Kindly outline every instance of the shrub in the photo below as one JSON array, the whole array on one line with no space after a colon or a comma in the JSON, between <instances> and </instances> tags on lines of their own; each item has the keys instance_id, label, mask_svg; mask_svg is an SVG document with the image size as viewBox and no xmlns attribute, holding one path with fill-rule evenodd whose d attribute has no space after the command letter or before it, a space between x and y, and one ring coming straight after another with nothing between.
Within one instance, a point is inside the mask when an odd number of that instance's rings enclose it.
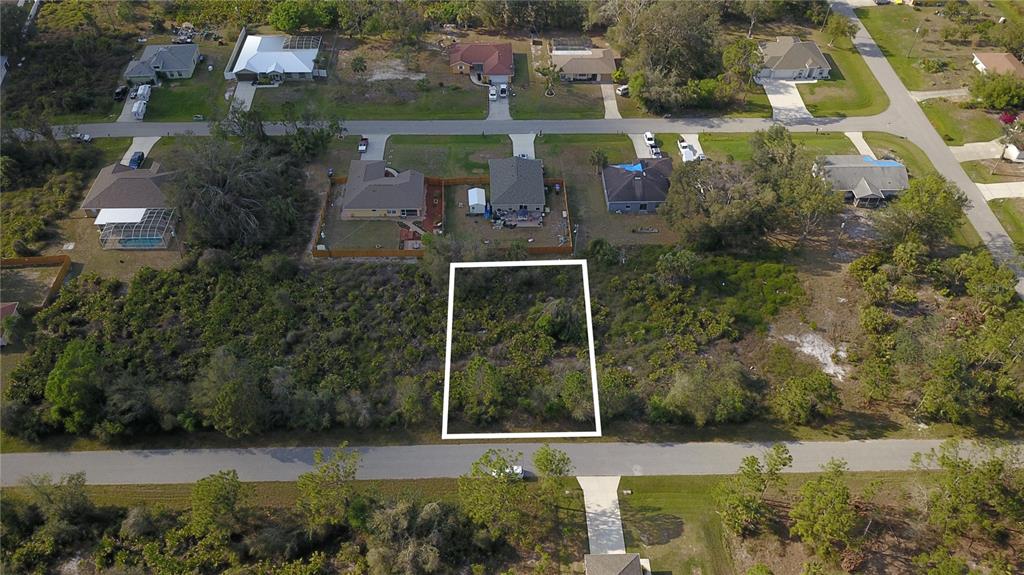
<instances>
[{"instance_id":1,"label":"shrub","mask_svg":"<svg viewBox=\"0 0 1024 575\"><path fill-rule=\"evenodd\" d=\"M883 309L872 305L861 307L860 314L860 322L861 326L868 334L877 335L888 333L896 326L896 320L887 312Z\"/></svg>"},{"instance_id":2,"label":"shrub","mask_svg":"<svg viewBox=\"0 0 1024 575\"><path fill-rule=\"evenodd\" d=\"M840 405L840 398L837 390L831 378L825 373L819 372L809 376L791 378L776 390L772 399L772 405L775 412L780 419L791 424L807 424L815 417L830 417Z\"/></svg>"}]
</instances>

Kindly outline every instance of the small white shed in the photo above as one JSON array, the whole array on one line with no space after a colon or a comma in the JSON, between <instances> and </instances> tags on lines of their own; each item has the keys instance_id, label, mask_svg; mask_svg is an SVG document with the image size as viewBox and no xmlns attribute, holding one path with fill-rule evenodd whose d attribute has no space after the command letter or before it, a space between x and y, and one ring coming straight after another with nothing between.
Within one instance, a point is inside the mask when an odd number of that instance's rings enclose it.
<instances>
[{"instance_id":1,"label":"small white shed","mask_svg":"<svg viewBox=\"0 0 1024 575\"><path fill-rule=\"evenodd\" d=\"M486 209L486 198L485 191L483 188L476 187L468 189L468 206L470 214L483 214Z\"/></svg>"},{"instance_id":2,"label":"small white shed","mask_svg":"<svg viewBox=\"0 0 1024 575\"><path fill-rule=\"evenodd\" d=\"M1019 149L1018 147L1012 144L1008 144L1004 149L1003 158L1010 161L1019 163L1024 162L1024 150Z\"/></svg>"}]
</instances>

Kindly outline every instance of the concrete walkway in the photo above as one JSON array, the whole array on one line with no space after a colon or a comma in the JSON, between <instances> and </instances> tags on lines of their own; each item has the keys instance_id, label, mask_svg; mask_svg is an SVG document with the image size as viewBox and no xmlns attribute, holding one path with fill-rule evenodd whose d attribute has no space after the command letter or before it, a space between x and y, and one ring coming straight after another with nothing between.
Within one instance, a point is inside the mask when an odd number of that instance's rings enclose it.
<instances>
[{"instance_id":1,"label":"concrete walkway","mask_svg":"<svg viewBox=\"0 0 1024 575\"><path fill-rule=\"evenodd\" d=\"M622 117L618 108L614 84L606 83L602 83L601 87L605 113L604 114L604 119L621 119Z\"/></svg>"},{"instance_id":2,"label":"concrete walkway","mask_svg":"<svg viewBox=\"0 0 1024 575\"><path fill-rule=\"evenodd\" d=\"M530 133L528 134L510 134L509 136L512 142L513 156L519 156L524 155L528 158L533 159L536 157L535 152L535 140L536 134Z\"/></svg>"},{"instance_id":3,"label":"concrete walkway","mask_svg":"<svg viewBox=\"0 0 1024 575\"><path fill-rule=\"evenodd\" d=\"M116 121L120 123L129 122L134 122L138 121L132 116L132 107L137 100L126 97L120 114Z\"/></svg>"},{"instance_id":4,"label":"concrete walkway","mask_svg":"<svg viewBox=\"0 0 1024 575\"><path fill-rule=\"evenodd\" d=\"M640 134L630 134L628 135L633 145L637 159L648 158L652 157L649 146L647 144L642 133Z\"/></svg>"},{"instance_id":5,"label":"concrete walkway","mask_svg":"<svg viewBox=\"0 0 1024 575\"><path fill-rule=\"evenodd\" d=\"M123 156L120 162L123 165L127 166L133 154L139 151L143 152L148 159L151 149L160 138L159 135L155 137L139 137L133 138L132 142L128 149Z\"/></svg>"},{"instance_id":6,"label":"concrete walkway","mask_svg":"<svg viewBox=\"0 0 1024 575\"><path fill-rule=\"evenodd\" d=\"M251 109L257 87L249 81L239 81L233 93L233 98L242 109L247 111Z\"/></svg>"},{"instance_id":7,"label":"concrete walkway","mask_svg":"<svg viewBox=\"0 0 1024 575\"><path fill-rule=\"evenodd\" d=\"M359 159L366 160L384 160L387 140L391 136L388 134L363 134L362 137L368 138L368 144L367 151L361 155Z\"/></svg>"},{"instance_id":8,"label":"concrete walkway","mask_svg":"<svg viewBox=\"0 0 1024 575\"><path fill-rule=\"evenodd\" d=\"M1010 198L1024 198L1024 182L1006 182L1008 183L978 184L977 185L981 192L987 200Z\"/></svg>"},{"instance_id":9,"label":"concrete walkway","mask_svg":"<svg viewBox=\"0 0 1024 575\"><path fill-rule=\"evenodd\" d=\"M602 477L582 477L576 477L584 492L589 548L589 554L617 554L626 553L617 491L620 476Z\"/></svg>"},{"instance_id":10,"label":"concrete walkway","mask_svg":"<svg viewBox=\"0 0 1024 575\"><path fill-rule=\"evenodd\" d=\"M914 100L919 102L931 99L944 98L955 101L960 101L970 99L969 89L965 87L964 88L944 90L922 91L910 91L909 94Z\"/></svg>"},{"instance_id":11,"label":"concrete walkway","mask_svg":"<svg viewBox=\"0 0 1024 575\"><path fill-rule=\"evenodd\" d=\"M987 142L980 142L968 143L961 146L950 146L949 149L958 162L987 159L996 159L1001 158L1004 150L1004 145L997 139Z\"/></svg>"},{"instance_id":12,"label":"concrete walkway","mask_svg":"<svg viewBox=\"0 0 1024 575\"><path fill-rule=\"evenodd\" d=\"M315 447L284 447L276 448L199 449L28 453L0 453L0 486L16 485L31 474L49 474L54 477L83 470L90 484L151 484L190 483L223 469L236 469L242 481L292 481L312 468ZM760 456L771 442L713 443L630 443L577 441L570 443L552 443L552 447L565 451L573 461L578 473L585 476L700 475L735 473L743 458L751 455ZM488 448L502 448L523 453L523 461L529 462L542 443L480 443L355 447L361 455L358 479L411 479L457 477L467 472ZM815 472L832 457L846 459L850 471L900 471L913 469L911 459L915 453L926 452L939 446L940 440L897 440L893 439L822 442L785 442L794 459L789 473Z\"/></svg>"},{"instance_id":13,"label":"concrete walkway","mask_svg":"<svg viewBox=\"0 0 1024 575\"><path fill-rule=\"evenodd\" d=\"M874 153L864 138L862 132L845 132L845 134L852 142L860 154L866 155L872 158L876 158Z\"/></svg>"},{"instance_id":14,"label":"concrete walkway","mask_svg":"<svg viewBox=\"0 0 1024 575\"><path fill-rule=\"evenodd\" d=\"M806 108L795 83L787 81L771 80L764 80L762 84L773 109L773 119L783 123L806 120L813 117Z\"/></svg>"}]
</instances>

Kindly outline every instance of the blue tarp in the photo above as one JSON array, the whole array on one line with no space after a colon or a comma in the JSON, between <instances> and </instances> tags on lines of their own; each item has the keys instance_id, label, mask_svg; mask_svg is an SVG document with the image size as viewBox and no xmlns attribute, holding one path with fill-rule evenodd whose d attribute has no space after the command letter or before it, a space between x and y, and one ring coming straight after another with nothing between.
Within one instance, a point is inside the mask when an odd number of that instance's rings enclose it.
<instances>
[{"instance_id":1,"label":"blue tarp","mask_svg":"<svg viewBox=\"0 0 1024 575\"><path fill-rule=\"evenodd\" d=\"M893 160L881 160L875 159L867 155L862 156L865 163L873 166L880 167L898 167L903 165L901 163Z\"/></svg>"},{"instance_id":2,"label":"blue tarp","mask_svg":"<svg viewBox=\"0 0 1024 575\"><path fill-rule=\"evenodd\" d=\"M644 171L643 165L640 162L635 164L617 164L613 166L627 171L634 172L640 172Z\"/></svg>"}]
</instances>

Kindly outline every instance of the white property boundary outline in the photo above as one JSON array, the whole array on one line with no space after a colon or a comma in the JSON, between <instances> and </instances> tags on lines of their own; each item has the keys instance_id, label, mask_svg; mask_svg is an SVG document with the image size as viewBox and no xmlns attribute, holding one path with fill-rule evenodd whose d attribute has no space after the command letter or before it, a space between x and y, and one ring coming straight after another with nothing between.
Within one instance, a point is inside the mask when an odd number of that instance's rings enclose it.
<instances>
[{"instance_id":1,"label":"white property boundary outline","mask_svg":"<svg viewBox=\"0 0 1024 575\"><path fill-rule=\"evenodd\" d=\"M602 433L600 411L595 349L591 313L591 303L587 262L585 259L567 260L464 262L450 262L444 388L442 432L442 439L485 439L572 438L601 437ZM575 266L580 265L582 269L589 353L589 360L591 376L595 427L594 431L478 433L448 433L449 400L451 369L451 355L453 331L454 292L456 270L470 268L525 267L560 266Z\"/></svg>"}]
</instances>

